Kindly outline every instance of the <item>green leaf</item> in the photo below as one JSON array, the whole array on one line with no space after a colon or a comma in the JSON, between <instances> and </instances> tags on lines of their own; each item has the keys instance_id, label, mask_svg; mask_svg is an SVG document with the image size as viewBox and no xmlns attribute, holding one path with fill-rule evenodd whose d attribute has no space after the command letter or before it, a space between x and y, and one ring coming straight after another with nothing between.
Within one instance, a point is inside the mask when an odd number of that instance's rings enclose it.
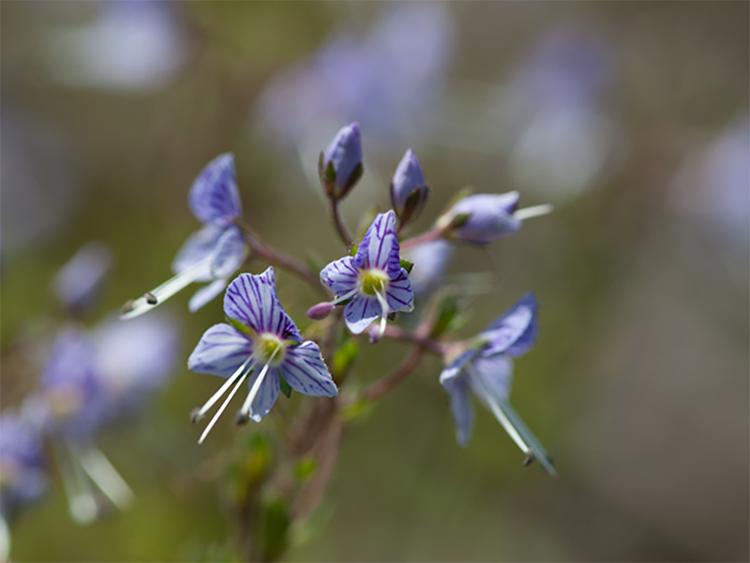
<instances>
[{"instance_id":1,"label":"green leaf","mask_svg":"<svg viewBox=\"0 0 750 563\"><path fill-rule=\"evenodd\" d=\"M280 388L282 393L288 398L290 398L292 394L292 389L291 387L286 380L282 377L278 378L280 379Z\"/></svg>"},{"instance_id":2,"label":"green leaf","mask_svg":"<svg viewBox=\"0 0 750 563\"><path fill-rule=\"evenodd\" d=\"M354 257L358 251L359 245L355 243L353 243L351 248L350 251L350 257Z\"/></svg>"},{"instance_id":3,"label":"green leaf","mask_svg":"<svg viewBox=\"0 0 750 563\"><path fill-rule=\"evenodd\" d=\"M336 351L332 360L332 374L335 380L339 381L345 377L358 357L359 345L355 339L348 338Z\"/></svg>"},{"instance_id":4,"label":"green leaf","mask_svg":"<svg viewBox=\"0 0 750 563\"><path fill-rule=\"evenodd\" d=\"M264 502L261 507L259 522L258 538L261 544L262 561L274 561L278 560L285 550L288 543L288 537L291 521L288 507L281 498L275 498Z\"/></svg>"},{"instance_id":5,"label":"green leaf","mask_svg":"<svg viewBox=\"0 0 750 563\"><path fill-rule=\"evenodd\" d=\"M372 411L374 407L373 403L366 401L360 398L340 411L340 416L342 420L349 421L369 415Z\"/></svg>"},{"instance_id":6,"label":"green leaf","mask_svg":"<svg viewBox=\"0 0 750 563\"><path fill-rule=\"evenodd\" d=\"M257 338L257 333L251 328L237 320L227 316L226 319L228 323L232 325L235 329L251 338Z\"/></svg>"},{"instance_id":7,"label":"green leaf","mask_svg":"<svg viewBox=\"0 0 750 563\"><path fill-rule=\"evenodd\" d=\"M456 214L453 218L450 225L452 229L458 228L464 225L468 221L471 216L471 213L463 213L459 214Z\"/></svg>"},{"instance_id":8,"label":"green leaf","mask_svg":"<svg viewBox=\"0 0 750 563\"><path fill-rule=\"evenodd\" d=\"M311 477L317 468L318 462L316 458L312 456L307 456L307 457L300 459L295 465L294 473L296 478L300 481L305 481Z\"/></svg>"},{"instance_id":9,"label":"green leaf","mask_svg":"<svg viewBox=\"0 0 750 563\"><path fill-rule=\"evenodd\" d=\"M400 264L402 268L403 268L408 272L406 273L411 273L412 270L414 266L414 263L409 261L402 258L400 260Z\"/></svg>"},{"instance_id":10,"label":"green leaf","mask_svg":"<svg viewBox=\"0 0 750 563\"><path fill-rule=\"evenodd\" d=\"M451 326L459 312L457 296L448 293L440 298L436 306L436 320L433 329L431 333L431 337L436 338L451 328Z\"/></svg>"}]
</instances>

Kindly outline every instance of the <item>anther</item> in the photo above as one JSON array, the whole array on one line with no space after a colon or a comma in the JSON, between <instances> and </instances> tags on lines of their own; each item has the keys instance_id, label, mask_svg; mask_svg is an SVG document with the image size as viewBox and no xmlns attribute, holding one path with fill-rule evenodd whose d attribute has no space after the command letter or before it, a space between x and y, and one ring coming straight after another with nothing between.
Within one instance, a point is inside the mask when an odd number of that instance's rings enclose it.
<instances>
[{"instance_id":1,"label":"anther","mask_svg":"<svg viewBox=\"0 0 750 563\"><path fill-rule=\"evenodd\" d=\"M523 466L525 467L531 465L536 459L534 452L530 450L526 452L526 458L524 459Z\"/></svg>"},{"instance_id":2,"label":"anther","mask_svg":"<svg viewBox=\"0 0 750 563\"><path fill-rule=\"evenodd\" d=\"M199 408L196 408L191 411L190 415L190 419L192 423L196 423L202 419L204 415L201 415L200 410Z\"/></svg>"},{"instance_id":3,"label":"anther","mask_svg":"<svg viewBox=\"0 0 750 563\"><path fill-rule=\"evenodd\" d=\"M148 292L144 294L144 297L149 305L155 305L159 302L158 301L156 297L153 293L149 292Z\"/></svg>"},{"instance_id":4,"label":"anther","mask_svg":"<svg viewBox=\"0 0 750 563\"><path fill-rule=\"evenodd\" d=\"M237 412L234 420L234 424L238 426L242 426L246 425L249 421L249 416L241 411Z\"/></svg>"}]
</instances>

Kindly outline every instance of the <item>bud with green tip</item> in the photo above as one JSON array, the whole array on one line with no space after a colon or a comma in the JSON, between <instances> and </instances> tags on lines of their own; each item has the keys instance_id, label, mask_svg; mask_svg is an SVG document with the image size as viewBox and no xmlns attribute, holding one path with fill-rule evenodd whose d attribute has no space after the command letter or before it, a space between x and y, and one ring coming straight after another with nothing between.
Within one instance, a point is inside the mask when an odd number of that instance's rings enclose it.
<instances>
[{"instance_id":1,"label":"bud with green tip","mask_svg":"<svg viewBox=\"0 0 750 563\"><path fill-rule=\"evenodd\" d=\"M425 205L429 191L428 187L425 182L423 171L418 158L412 150L408 149L399 163L394 174L391 184L391 200L393 208L402 225L417 217Z\"/></svg>"},{"instance_id":2,"label":"bud with green tip","mask_svg":"<svg viewBox=\"0 0 750 563\"><path fill-rule=\"evenodd\" d=\"M328 146L320 155L319 164L319 173L320 181L330 198L337 200L342 198L354 187L361 177L363 172L361 138L359 124L355 122L340 129Z\"/></svg>"}]
</instances>

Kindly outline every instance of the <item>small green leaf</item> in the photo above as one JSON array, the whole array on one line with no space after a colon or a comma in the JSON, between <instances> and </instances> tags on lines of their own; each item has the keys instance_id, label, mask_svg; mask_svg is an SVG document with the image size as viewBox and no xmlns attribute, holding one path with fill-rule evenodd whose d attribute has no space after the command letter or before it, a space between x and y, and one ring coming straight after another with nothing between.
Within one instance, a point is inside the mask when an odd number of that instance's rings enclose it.
<instances>
[{"instance_id":1,"label":"small green leaf","mask_svg":"<svg viewBox=\"0 0 750 563\"><path fill-rule=\"evenodd\" d=\"M373 403L366 401L360 398L340 411L340 416L343 421L350 421L365 416L372 412L374 405Z\"/></svg>"},{"instance_id":2,"label":"small green leaf","mask_svg":"<svg viewBox=\"0 0 750 563\"><path fill-rule=\"evenodd\" d=\"M358 342L353 339L347 339L336 351L333 357L332 364L332 373L335 379L340 381L348 372L356 360L358 355L359 347Z\"/></svg>"},{"instance_id":3,"label":"small green leaf","mask_svg":"<svg viewBox=\"0 0 750 563\"><path fill-rule=\"evenodd\" d=\"M292 389L291 387L286 380L282 377L280 377L280 388L282 393L288 398L290 398L292 394Z\"/></svg>"},{"instance_id":4,"label":"small green leaf","mask_svg":"<svg viewBox=\"0 0 750 563\"><path fill-rule=\"evenodd\" d=\"M450 328L459 311L457 297L451 294L448 294L441 297L436 306L436 320L431 335L434 338L440 336Z\"/></svg>"},{"instance_id":5,"label":"small green leaf","mask_svg":"<svg viewBox=\"0 0 750 563\"><path fill-rule=\"evenodd\" d=\"M456 214L453 218L451 222L450 227L455 229L460 227L464 225L468 221L471 216L471 213L462 213L460 214Z\"/></svg>"},{"instance_id":6,"label":"small green leaf","mask_svg":"<svg viewBox=\"0 0 750 563\"><path fill-rule=\"evenodd\" d=\"M299 460L296 464L294 470L296 478L300 481L305 481L311 477L317 468L318 463L316 457L309 456Z\"/></svg>"},{"instance_id":7,"label":"small green leaf","mask_svg":"<svg viewBox=\"0 0 750 563\"><path fill-rule=\"evenodd\" d=\"M226 317L226 319L235 329L251 338L257 338L257 333L251 328L237 320L230 317Z\"/></svg>"},{"instance_id":8,"label":"small green leaf","mask_svg":"<svg viewBox=\"0 0 750 563\"><path fill-rule=\"evenodd\" d=\"M400 260L400 264L402 268L403 268L408 272L406 273L411 273L412 270L414 266L414 263L409 261L402 258Z\"/></svg>"},{"instance_id":9,"label":"small green leaf","mask_svg":"<svg viewBox=\"0 0 750 563\"><path fill-rule=\"evenodd\" d=\"M259 522L258 538L262 547L261 552L262 554L261 561L277 561L286 548L288 543L288 534L291 522L289 511L287 506L282 499L277 498L265 501L261 507Z\"/></svg>"},{"instance_id":10,"label":"small green leaf","mask_svg":"<svg viewBox=\"0 0 750 563\"><path fill-rule=\"evenodd\" d=\"M353 243L351 248L350 251L350 256L353 257L355 256L358 250L359 246L358 244L354 243Z\"/></svg>"}]
</instances>

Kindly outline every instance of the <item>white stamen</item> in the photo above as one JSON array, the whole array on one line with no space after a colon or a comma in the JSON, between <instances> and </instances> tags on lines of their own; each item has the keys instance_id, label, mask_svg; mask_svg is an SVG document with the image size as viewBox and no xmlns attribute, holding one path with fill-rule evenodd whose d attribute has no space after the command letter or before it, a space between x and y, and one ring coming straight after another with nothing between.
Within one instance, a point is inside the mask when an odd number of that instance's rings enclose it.
<instances>
[{"instance_id":1,"label":"white stamen","mask_svg":"<svg viewBox=\"0 0 750 563\"><path fill-rule=\"evenodd\" d=\"M226 408L233 397L235 395L247 376L246 372L239 379L237 383L212 419L207 426L199 439L198 444L202 444L212 428Z\"/></svg>"},{"instance_id":2,"label":"white stamen","mask_svg":"<svg viewBox=\"0 0 750 563\"><path fill-rule=\"evenodd\" d=\"M77 452L80 465L94 483L112 502L118 509L123 510L135 500L135 496L127 484L99 448L92 446L81 452Z\"/></svg>"},{"instance_id":3,"label":"white stamen","mask_svg":"<svg viewBox=\"0 0 750 563\"><path fill-rule=\"evenodd\" d=\"M467 369L472 377L472 381L479 387L483 399L497 419L509 435L522 451L527 454L532 452L532 448L527 444L517 431L515 427L499 407L489 391L485 386L473 365L470 361L467 365Z\"/></svg>"},{"instance_id":4,"label":"white stamen","mask_svg":"<svg viewBox=\"0 0 750 563\"><path fill-rule=\"evenodd\" d=\"M220 399L236 380L238 378L249 371L248 367L253 360L253 356L250 356L222 385L218 390L196 413L196 421L203 417L208 410Z\"/></svg>"},{"instance_id":5,"label":"white stamen","mask_svg":"<svg viewBox=\"0 0 750 563\"><path fill-rule=\"evenodd\" d=\"M388 303L386 297L378 291L375 291L375 295L381 307L381 312L382 312L379 329L379 336L382 337L385 331L387 323L387 317L390 311Z\"/></svg>"},{"instance_id":6,"label":"white stamen","mask_svg":"<svg viewBox=\"0 0 750 563\"><path fill-rule=\"evenodd\" d=\"M72 517L77 523L82 525L91 523L96 517L98 509L96 500L91 489L90 483L86 478L73 456L67 456L60 450L58 455L60 472L64 490L68 499L69 510Z\"/></svg>"},{"instance_id":7,"label":"white stamen","mask_svg":"<svg viewBox=\"0 0 750 563\"><path fill-rule=\"evenodd\" d=\"M11 559L9 557L11 545L11 538L8 524L0 513L0 561L8 561Z\"/></svg>"},{"instance_id":8,"label":"white stamen","mask_svg":"<svg viewBox=\"0 0 750 563\"><path fill-rule=\"evenodd\" d=\"M239 412L243 415L248 416L253 402L259 391L261 385L269 369L271 363L278 352L279 352L280 348L276 348L258 376L251 389Z\"/></svg>"},{"instance_id":9,"label":"white stamen","mask_svg":"<svg viewBox=\"0 0 750 563\"><path fill-rule=\"evenodd\" d=\"M124 320L134 318L144 314L165 301L205 274L209 265L209 258L200 261L176 275L156 288L139 298L134 300L119 317Z\"/></svg>"},{"instance_id":10,"label":"white stamen","mask_svg":"<svg viewBox=\"0 0 750 563\"><path fill-rule=\"evenodd\" d=\"M552 205L548 204L543 204L539 205L517 210L513 214L514 218L522 221L531 218L544 215L551 213L554 209Z\"/></svg>"},{"instance_id":11,"label":"white stamen","mask_svg":"<svg viewBox=\"0 0 750 563\"><path fill-rule=\"evenodd\" d=\"M358 287L353 290L341 296L337 297L332 301L330 303L333 305L337 305L355 296L360 291L360 287Z\"/></svg>"}]
</instances>

